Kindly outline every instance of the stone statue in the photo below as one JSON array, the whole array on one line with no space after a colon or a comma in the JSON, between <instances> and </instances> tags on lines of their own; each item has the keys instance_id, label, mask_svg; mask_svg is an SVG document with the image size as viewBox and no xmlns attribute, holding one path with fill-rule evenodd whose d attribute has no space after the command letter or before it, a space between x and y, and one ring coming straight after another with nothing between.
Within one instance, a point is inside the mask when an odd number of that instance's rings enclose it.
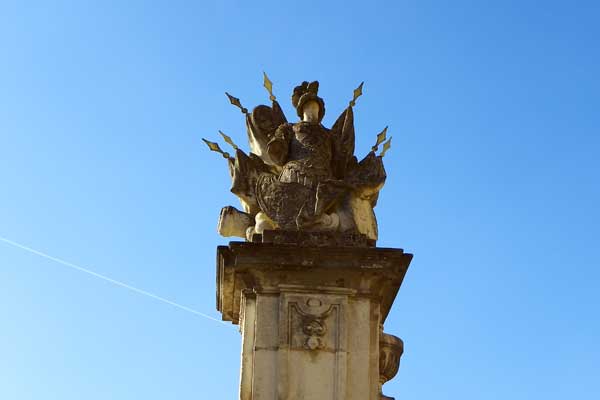
<instances>
[{"instance_id":1,"label":"stone statue","mask_svg":"<svg viewBox=\"0 0 600 400\"><path fill-rule=\"evenodd\" d=\"M222 208L218 228L220 235L241 237L251 241L264 240L267 234L281 238L288 234L309 233L318 241L328 238L352 238L353 243L375 243L378 233L374 210L379 192L385 183L386 175L382 159L391 144L391 138L386 141L387 127L377 136L376 143L366 157L359 162L354 155L355 139L353 108L357 99L362 93L362 83L355 89L353 98L330 129L324 127L321 122L325 113L325 102L318 96L319 82L304 82L295 88L292 95L292 103L300 120L294 123L288 122L272 91L272 82L264 74L264 85L270 94L271 106L259 105L250 112L240 104L240 100L226 93L231 103L245 114L250 153L246 154L236 146L230 137L220 132L225 141L234 148L235 157L221 150L218 144L203 139L211 150L221 153L227 159L232 182L231 191L239 197L244 211L230 207ZM383 151L376 156L377 148L383 143Z\"/></svg>"}]
</instances>

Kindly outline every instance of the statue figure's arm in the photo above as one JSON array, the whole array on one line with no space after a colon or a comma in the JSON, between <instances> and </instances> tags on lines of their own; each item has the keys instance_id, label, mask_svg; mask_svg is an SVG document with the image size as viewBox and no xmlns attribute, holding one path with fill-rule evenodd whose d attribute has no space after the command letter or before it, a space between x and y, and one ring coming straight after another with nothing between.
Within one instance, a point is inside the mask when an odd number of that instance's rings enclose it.
<instances>
[{"instance_id":1,"label":"statue figure's arm","mask_svg":"<svg viewBox=\"0 0 600 400\"><path fill-rule=\"evenodd\" d=\"M293 134L293 129L291 124L286 123L280 125L276 130L272 138L267 145L267 151L270 158L276 165L283 166L287 160L289 149L289 143Z\"/></svg>"}]
</instances>

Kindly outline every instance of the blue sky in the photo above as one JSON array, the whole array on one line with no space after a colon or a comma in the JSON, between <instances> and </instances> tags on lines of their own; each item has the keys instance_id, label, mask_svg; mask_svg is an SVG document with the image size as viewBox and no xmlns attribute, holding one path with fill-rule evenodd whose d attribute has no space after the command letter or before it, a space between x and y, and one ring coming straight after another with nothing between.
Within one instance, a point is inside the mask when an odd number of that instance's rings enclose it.
<instances>
[{"instance_id":1,"label":"blue sky","mask_svg":"<svg viewBox=\"0 0 600 400\"><path fill-rule=\"evenodd\" d=\"M406 350L398 376L384 387L387 394L405 399L591 399L599 397L600 214L599 155L600 56L598 51L600 7L599 2L518 1L482 2L457 1L323 2L162 2L26 2L0 2L0 237L22 244L215 317L215 247L228 241L215 233L220 207L238 202L230 193L225 161L206 149L200 137L216 138L219 128L245 146L243 116L226 102L224 90L238 96L248 108L269 101L262 84L262 71L267 71L289 119L294 115L287 98L300 81L319 79L328 112L323 123L329 126L346 105L356 85L365 80L364 92L355 109L358 155L365 154L385 125L395 140L386 160L388 179L377 206L381 246L402 248L416 255L386 325L386 331L404 338ZM85 274L0 240L0 399L166 399L237 398L240 339L238 330Z\"/></svg>"}]
</instances>

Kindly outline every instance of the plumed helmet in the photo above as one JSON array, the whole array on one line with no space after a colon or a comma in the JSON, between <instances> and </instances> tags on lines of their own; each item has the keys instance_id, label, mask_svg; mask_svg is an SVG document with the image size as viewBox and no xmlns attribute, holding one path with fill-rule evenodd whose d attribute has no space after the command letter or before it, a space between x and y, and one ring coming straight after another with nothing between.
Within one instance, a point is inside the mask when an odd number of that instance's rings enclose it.
<instances>
[{"instance_id":1,"label":"plumed helmet","mask_svg":"<svg viewBox=\"0 0 600 400\"><path fill-rule=\"evenodd\" d=\"M319 86L319 82L317 81L309 82L305 81L300 85L295 87L292 96L292 105L297 109L297 114L301 119L303 116L303 107L307 102L311 101L316 101L319 105L319 117L318 115L319 122L323 119L325 112L325 105L323 99L317 95Z\"/></svg>"}]
</instances>

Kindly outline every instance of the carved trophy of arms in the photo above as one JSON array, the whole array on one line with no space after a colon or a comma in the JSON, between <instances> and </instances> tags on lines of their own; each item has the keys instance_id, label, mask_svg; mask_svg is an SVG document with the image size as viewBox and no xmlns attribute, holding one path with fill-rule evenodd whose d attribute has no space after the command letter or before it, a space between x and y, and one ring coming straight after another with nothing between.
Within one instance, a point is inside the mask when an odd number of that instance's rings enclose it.
<instances>
[{"instance_id":1,"label":"carved trophy of arms","mask_svg":"<svg viewBox=\"0 0 600 400\"><path fill-rule=\"evenodd\" d=\"M362 235L374 242L377 238L377 224L373 210L376 204L379 192L385 183L386 175L382 160L383 156L390 146L390 140L386 140L387 127L378 135L376 144L360 163L354 155L355 148L354 107L357 99L362 93L362 83L354 90L353 97L348 106L337 119L330 130L322 126L321 121L325 112L325 103L318 95L318 82L304 82L295 88L292 97L292 102L301 121L289 124L272 91L272 83L264 74L264 85L270 94L271 106L259 105L250 112L242 106L239 99L226 93L231 103L240 109L245 116L250 153L246 154L235 145L230 137L221 132L223 139L235 149L235 158L221 150L217 143L205 141L211 150L221 153L227 159L232 183L231 190L241 201L243 212L230 206L223 209L219 221L219 232L225 236L237 236L252 240L266 231L301 232L329 232L333 235L355 234ZM379 145L383 143L383 150L379 155L375 154Z\"/></svg>"}]
</instances>

